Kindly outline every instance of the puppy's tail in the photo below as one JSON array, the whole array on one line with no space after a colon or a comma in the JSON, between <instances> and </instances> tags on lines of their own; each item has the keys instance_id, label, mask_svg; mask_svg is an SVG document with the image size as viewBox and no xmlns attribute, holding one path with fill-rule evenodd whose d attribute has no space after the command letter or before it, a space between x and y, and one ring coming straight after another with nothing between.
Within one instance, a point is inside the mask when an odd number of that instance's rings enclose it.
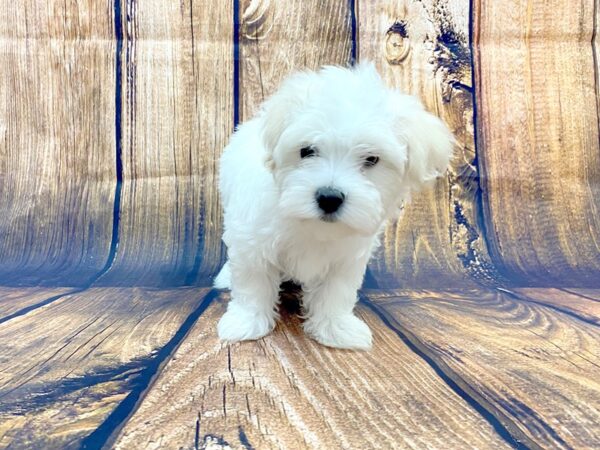
<instances>
[{"instance_id":1,"label":"puppy's tail","mask_svg":"<svg viewBox=\"0 0 600 450\"><path fill-rule=\"evenodd\" d=\"M231 289L231 275L229 266L229 262L226 262L216 277L215 277L213 286L217 289Z\"/></svg>"}]
</instances>

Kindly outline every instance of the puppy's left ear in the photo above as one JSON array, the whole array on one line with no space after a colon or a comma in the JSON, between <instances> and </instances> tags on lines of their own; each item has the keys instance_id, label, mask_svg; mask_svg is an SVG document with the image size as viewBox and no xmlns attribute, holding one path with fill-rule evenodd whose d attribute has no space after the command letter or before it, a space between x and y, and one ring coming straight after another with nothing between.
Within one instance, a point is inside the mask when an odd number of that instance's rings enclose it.
<instances>
[{"instance_id":1,"label":"puppy's left ear","mask_svg":"<svg viewBox=\"0 0 600 450\"><path fill-rule=\"evenodd\" d=\"M272 169L274 164L272 157L275 149L283 133L297 111L306 101L314 75L308 72L298 72L285 79L277 91L262 104L260 117L262 121L262 139L268 154L267 166Z\"/></svg>"},{"instance_id":2,"label":"puppy's left ear","mask_svg":"<svg viewBox=\"0 0 600 450\"><path fill-rule=\"evenodd\" d=\"M452 134L444 122L434 115L426 111L420 101L414 97L394 92L390 97L394 120L395 134L399 140L407 146L407 163L405 175L412 192L417 192L430 185L440 176L446 172L453 154L455 140Z\"/></svg>"}]
</instances>

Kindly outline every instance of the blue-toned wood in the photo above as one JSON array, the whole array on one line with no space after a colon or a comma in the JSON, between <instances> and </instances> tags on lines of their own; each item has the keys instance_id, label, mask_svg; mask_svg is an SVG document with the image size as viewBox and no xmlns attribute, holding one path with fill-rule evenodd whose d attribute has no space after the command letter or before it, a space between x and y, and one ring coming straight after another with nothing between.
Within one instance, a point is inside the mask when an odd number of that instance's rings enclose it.
<instances>
[{"instance_id":1,"label":"blue-toned wood","mask_svg":"<svg viewBox=\"0 0 600 450\"><path fill-rule=\"evenodd\" d=\"M1 108L0 113L0 258L0 285L57 285L84 286L102 270L110 256L115 181L115 50L118 45L114 37L113 5L108 0L90 3L83 9L71 3L53 1L42 4L33 0L28 0L12 7L6 6L2 21L2 54L4 70L0 71Z\"/></svg>"},{"instance_id":2,"label":"blue-toned wood","mask_svg":"<svg viewBox=\"0 0 600 450\"><path fill-rule=\"evenodd\" d=\"M0 448L77 448L83 445L87 448L101 448L126 419L154 378L215 296L214 292L200 288L181 288L161 290L138 288L92 288L80 292L64 294L44 307L0 322ZM39 288L34 292L23 291L15 301L25 306L29 303L28 298L42 295ZM48 297L54 293L48 289Z\"/></svg>"}]
</instances>

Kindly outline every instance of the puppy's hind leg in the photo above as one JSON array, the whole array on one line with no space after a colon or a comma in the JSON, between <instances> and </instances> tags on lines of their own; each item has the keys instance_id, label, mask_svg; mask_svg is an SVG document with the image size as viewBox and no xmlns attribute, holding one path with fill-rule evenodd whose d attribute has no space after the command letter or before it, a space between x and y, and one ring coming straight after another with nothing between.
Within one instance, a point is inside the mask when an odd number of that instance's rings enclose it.
<instances>
[{"instance_id":1,"label":"puppy's hind leg","mask_svg":"<svg viewBox=\"0 0 600 450\"><path fill-rule=\"evenodd\" d=\"M227 261L221 269L218 274L215 278L213 284L216 289L231 289L231 275L230 271L229 262Z\"/></svg>"},{"instance_id":2,"label":"puppy's hind leg","mask_svg":"<svg viewBox=\"0 0 600 450\"><path fill-rule=\"evenodd\" d=\"M255 265L244 267L228 262L230 273L231 298L226 312L218 323L218 334L220 339L232 342L244 340L252 340L261 338L273 330L277 316L277 307L280 278L279 272L270 267L259 271Z\"/></svg>"}]
</instances>

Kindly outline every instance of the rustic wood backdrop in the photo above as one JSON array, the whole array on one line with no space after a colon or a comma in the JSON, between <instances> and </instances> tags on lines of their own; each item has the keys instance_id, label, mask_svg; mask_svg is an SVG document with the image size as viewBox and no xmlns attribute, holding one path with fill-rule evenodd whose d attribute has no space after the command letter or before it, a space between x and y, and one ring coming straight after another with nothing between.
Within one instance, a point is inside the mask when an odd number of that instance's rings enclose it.
<instances>
[{"instance_id":1,"label":"rustic wood backdrop","mask_svg":"<svg viewBox=\"0 0 600 450\"><path fill-rule=\"evenodd\" d=\"M600 173L599 113L600 109L600 0L81 0L0 0L0 448L94 448L114 442L117 448L202 448L229 443L238 448L392 448L600 448L600 431ZM389 85L420 97L428 109L444 119L458 138L457 155L447 176L412 202L403 220L387 227L383 246L370 265L359 311L375 332L375 350L369 354L350 354L320 347L303 337L298 319L290 317L261 342L222 346L213 331L226 299L207 289L224 259L221 210L216 187L217 160L236 124L247 119L291 70L372 59Z\"/></svg>"},{"instance_id":2,"label":"rustic wood backdrop","mask_svg":"<svg viewBox=\"0 0 600 450\"><path fill-rule=\"evenodd\" d=\"M6 4L2 13L0 151L0 280L5 284L114 285L207 285L223 261L222 222L215 177L218 158L236 123L248 119L284 76L297 68L373 60L389 85L421 97L428 108L446 121L459 139L457 156L447 177L411 203L405 219L388 227L383 248L371 265L372 280L383 286L423 287L463 285L470 282L502 280L517 284L600 285L600 154L598 134L598 60L596 53L594 2L476 1L438 1L242 1L238 2L137 0L106 2L69 2L25 0L18 8Z\"/></svg>"}]
</instances>

